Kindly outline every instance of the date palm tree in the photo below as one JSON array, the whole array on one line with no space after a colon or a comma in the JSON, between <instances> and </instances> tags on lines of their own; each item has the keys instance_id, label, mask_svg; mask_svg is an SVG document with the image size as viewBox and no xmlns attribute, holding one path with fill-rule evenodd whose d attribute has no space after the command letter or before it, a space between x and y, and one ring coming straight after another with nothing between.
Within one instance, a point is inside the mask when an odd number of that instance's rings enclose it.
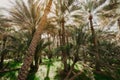
<instances>
[{"instance_id":1,"label":"date palm tree","mask_svg":"<svg viewBox=\"0 0 120 80\"><path fill-rule=\"evenodd\" d=\"M93 39L94 48L96 49L95 51L96 55L95 53L96 61L96 70L100 70L99 61L100 60L99 56L99 52L98 50L99 46L96 32L96 29L100 29L103 30L103 28L107 28L107 29L115 24L115 23L118 19L119 17L118 13L115 12L119 10L116 9L119 9L119 5L118 7L119 1L113 0L115 1L111 0L97 0L99 1L91 0L84 0L84 1L82 0L80 3L82 4L79 6L83 7L81 8L81 12L80 14L84 17L83 20L86 20L85 23L85 24L90 23L90 26L89 24L91 31L91 33L93 37L92 41ZM89 17L88 21L89 20L88 22L87 19ZM98 68L97 66L98 64Z\"/></svg>"},{"instance_id":2,"label":"date palm tree","mask_svg":"<svg viewBox=\"0 0 120 80\"><path fill-rule=\"evenodd\" d=\"M65 46L68 42L69 41L68 34L70 34L70 30L74 30L74 28L78 26L81 22L82 25L81 15L79 15L80 11L80 7L78 7L79 4L76 5L76 2L78 1L72 0L66 0L68 1L62 0L57 0L59 1L54 0L53 3L54 1L54 6L56 6L52 9L52 13L50 14L52 14L48 20L50 24L52 24L54 27L55 25L58 30L57 31L57 37L60 37L58 38L59 40L59 46ZM62 60L64 65L64 69L68 69L67 60L67 53L65 53L64 49L62 52ZM72 22L73 24L70 23Z\"/></svg>"},{"instance_id":3,"label":"date palm tree","mask_svg":"<svg viewBox=\"0 0 120 80\"><path fill-rule=\"evenodd\" d=\"M39 42L39 37L43 30L45 26L45 24L47 20L47 16L49 13L51 8L52 2L52 0L49 0L49 1L44 11L44 13L37 28L35 32L30 45L28 49L28 51L26 55L22 66L18 75L18 80L25 80L27 77L28 71L31 64L32 63L35 52L37 46L38 40Z\"/></svg>"},{"instance_id":4,"label":"date palm tree","mask_svg":"<svg viewBox=\"0 0 120 80\"><path fill-rule=\"evenodd\" d=\"M13 5L10 9L6 9L6 10L9 14L9 19L7 20L10 20L14 27L15 26L16 26L19 32L23 32L25 35L26 33L25 38L27 38L27 47L29 46L35 31L36 31L36 29L40 21L42 14L43 10L42 9L44 8L39 6L41 5L40 1L27 0L26 2L23 0L17 1L19 0L15 0L15 3L13 0L12 5ZM35 65L32 64L30 65L33 66L37 67L39 66L35 66L39 64L36 62L37 57L36 59L34 57L35 63ZM34 56L39 57L37 56L35 56L38 55L38 53L35 53L37 54ZM33 69L32 67L31 69Z\"/></svg>"},{"instance_id":5,"label":"date palm tree","mask_svg":"<svg viewBox=\"0 0 120 80\"><path fill-rule=\"evenodd\" d=\"M18 1L19 0L15 0L15 3L13 0L12 4L13 6L11 7L13 8L7 9L8 14L9 12L9 19L7 20L11 20L11 23L15 25L13 26L16 26L18 30L23 32L24 33L28 35L26 35L28 42L27 47L29 46L33 36L40 22L43 12L44 6L43 4L44 2L37 0L36 1L32 0L25 0L27 1L22 0ZM36 62L38 58L35 59L34 57L35 62L35 65L31 65L32 66L37 67L39 66L34 66L39 64L37 63L39 62ZM34 53L37 54L35 55L35 57L39 57L40 56L36 56L37 55L40 54L38 53ZM41 36L38 37L41 38Z\"/></svg>"},{"instance_id":6,"label":"date palm tree","mask_svg":"<svg viewBox=\"0 0 120 80\"><path fill-rule=\"evenodd\" d=\"M81 13L79 13L83 16L83 20L86 20L85 24L90 23L90 26L92 37L93 42L95 50L95 55L94 55L96 58L96 64L95 67L96 65L96 70L100 70L99 65L99 59L98 46L98 42L95 32L94 26L93 23L94 25L93 21L93 17L95 17L96 12L97 12L99 7L100 5L99 6L94 4L95 3L97 2L95 1L86 0L84 1L79 2L81 3L80 7L81 5ZM89 21L87 21L88 18Z\"/></svg>"}]
</instances>

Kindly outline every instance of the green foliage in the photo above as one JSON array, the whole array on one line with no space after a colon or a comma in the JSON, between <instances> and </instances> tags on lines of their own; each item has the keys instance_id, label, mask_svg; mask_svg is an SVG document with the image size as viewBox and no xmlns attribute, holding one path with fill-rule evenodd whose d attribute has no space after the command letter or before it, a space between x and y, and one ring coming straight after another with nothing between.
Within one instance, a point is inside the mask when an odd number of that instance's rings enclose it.
<instances>
[{"instance_id":1,"label":"green foliage","mask_svg":"<svg viewBox=\"0 0 120 80\"><path fill-rule=\"evenodd\" d=\"M42 51L48 46L52 44L52 42L45 42L44 39L41 39L38 44L36 49L36 53L41 53L41 51ZM47 51L46 49L46 53L49 53Z\"/></svg>"},{"instance_id":2,"label":"green foliage","mask_svg":"<svg viewBox=\"0 0 120 80\"><path fill-rule=\"evenodd\" d=\"M44 59L44 64L48 66L47 67L53 66L53 64L54 60L46 59Z\"/></svg>"},{"instance_id":3,"label":"green foliage","mask_svg":"<svg viewBox=\"0 0 120 80\"><path fill-rule=\"evenodd\" d=\"M16 80L17 79L17 75L18 71L11 71L7 73L0 73L0 79L3 80L9 79L10 80Z\"/></svg>"},{"instance_id":4,"label":"green foliage","mask_svg":"<svg viewBox=\"0 0 120 80\"><path fill-rule=\"evenodd\" d=\"M95 79L98 80L114 80L111 76L102 74L99 74L95 73Z\"/></svg>"},{"instance_id":5,"label":"green foliage","mask_svg":"<svg viewBox=\"0 0 120 80\"><path fill-rule=\"evenodd\" d=\"M13 61L9 61L11 62L7 62L9 63L8 68L14 68L12 69L16 68L20 68L21 64L21 62Z\"/></svg>"},{"instance_id":6,"label":"green foliage","mask_svg":"<svg viewBox=\"0 0 120 80\"><path fill-rule=\"evenodd\" d=\"M30 73L27 78L27 80L41 80L41 78L40 77L36 77L38 76L34 73Z\"/></svg>"},{"instance_id":7,"label":"green foliage","mask_svg":"<svg viewBox=\"0 0 120 80\"><path fill-rule=\"evenodd\" d=\"M11 70L13 69L21 68L20 67L21 65L22 64L14 61L8 61L10 62L6 63L8 69L10 69L11 71L3 73L0 73L0 79L4 79L3 80L7 79L12 80L16 80L17 79L18 71L19 70L14 71Z\"/></svg>"},{"instance_id":8,"label":"green foliage","mask_svg":"<svg viewBox=\"0 0 120 80\"><path fill-rule=\"evenodd\" d=\"M81 45L85 45L85 44L87 40L89 35L85 32L83 27L81 25L80 27L82 28L76 28L74 32L73 31L73 36L74 38L73 39L76 43L76 45L80 46ZM74 40L74 39L75 39L76 40Z\"/></svg>"},{"instance_id":9,"label":"green foliage","mask_svg":"<svg viewBox=\"0 0 120 80\"><path fill-rule=\"evenodd\" d=\"M45 77L45 79L43 80L50 80L50 78L49 77Z\"/></svg>"},{"instance_id":10,"label":"green foliage","mask_svg":"<svg viewBox=\"0 0 120 80\"><path fill-rule=\"evenodd\" d=\"M88 77L87 77L85 73L83 73L76 78L74 79L77 80L92 80Z\"/></svg>"}]
</instances>

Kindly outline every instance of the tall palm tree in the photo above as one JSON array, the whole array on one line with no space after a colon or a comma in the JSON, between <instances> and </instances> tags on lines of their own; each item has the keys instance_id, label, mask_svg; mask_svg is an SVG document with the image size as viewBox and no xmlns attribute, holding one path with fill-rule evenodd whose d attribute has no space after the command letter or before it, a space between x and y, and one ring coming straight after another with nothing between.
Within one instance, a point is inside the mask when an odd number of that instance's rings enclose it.
<instances>
[{"instance_id":1,"label":"tall palm tree","mask_svg":"<svg viewBox=\"0 0 120 80\"><path fill-rule=\"evenodd\" d=\"M28 53L26 55L22 66L18 75L18 80L25 80L27 77L28 71L31 64L32 63L35 52L39 39L39 37L45 27L46 22L47 20L47 16L49 13L51 8L52 2L52 0L49 0L49 2L46 7L44 11L44 13L40 21L39 26L38 26L36 31L35 32L32 40L30 45L28 49Z\"/></svg>"},{"instance_id":2,"label":"tall palm tree","mask_svg":"<svg viewBox=\"0 0 120 80\"><path fill-rule=\"evenodd\" d=\"M89 17L90 25L92 36L92 38L95 50L96 63L95 67L96 69L96 71L100 71L100 62L99 64L100 59L98 51L98 47L99 47L98 45L98 41L96 36L95 31L92 20L93 18L92 14L90 13Z\"/></svg>"},{"instance_id":3,"label":"tall palm tree","mask_svg":"<svg viewBox=\"0 0 120 80\"><path fill-rule=\"evenodd\" d=\"M53 24L54 27L55 25L58 29L57 37L59 37L59 45L62 46L66 45L67 44L69 40L68 39L68 34L70 33L69 29L72 29L73 31L74 27L77 27L81 22L82 24L81 18L82 18L80 14L79 16L80 11L80 7L79 9L78 5L74 4L77 2L74 0L66 0L68 1L62 0L55 1L57 0L54 1L54 5L55 7L51 10L53 10L52 12L52 16L50 16L49 20L51 24ZM67 61L67 53L64 52L64 49L62 52L62 60L64 65L64 69L68 69L67 66L68 68ZM72 22L73 24L70 23Z\"/></svg>"},{"instance_id":4,"label":"tall palm tree","mask_svg":"<svg viewBox=\"0 0 120 80\"><path fill-rule=\"evenodd\" d=\"M11 20L11 23L15 25L13 26L16 26L20 33L21 31L26 34L28 35L26 35L28 42L27 47L29 46L33 36L36 30L39 25L39 23L41 19L43 12L44 7L43 4L44 2L40 0L41 1L37 0L36 1L32 0L25 0L27 1L22 0L18 1L19 0L15 0L15 2L12 2L13 5L11 9L8 10L7 8L7 12L8 12L10 16L9 15L9 20ZM35 65L33 64L31 64L31 69L35 70L37 70L33 68L37 67L39 66L35 66L39 64L38 63L36 59L40 59L38 57L40 56L36 56L40 53L34 53L37 54L33 56L35 56L34 61L35 61ZM42 36L38 37L41 38L41 37Z\"/></svg>"},{"instance_id":5,"label":"tall palm tree","mask_svg":"<svg viewBox=\"0 0 120 80\"><path fill-rule=\"evenodd\" d=\"M100 72L99 63L99 59L98 46L98 42L96 33L94 27L93 19L95 15L98 10L97 8L102 5L100 4L99 6L94 3L98 3L95 1L86 0L82 2L81 3L81 7L82 5L81 11L82 9L81 14L84 14L82 15L86 14L85 15L83 19L84 19L88 20L86 19L90 20L87 22L86 20L85 24L89 23L90 24L90 28L92 36L92 43L94 44L95 52L94 51L95 55L94 55L96 58L96 63L95 61L96 65L95 65L97 72L99 70ZM83 5L83 3L84 3L84 4ZM101 9L101 8L100 7L100 9ZM88 18L87 19L87 17L88 17Z\"/></svg>"},{"instance_id":6,"label":"tall palm tree","mask_svg":"<svg viewBox=\"0 0 120 80\"><path fill-rule=\"evenodd\" d=\"M97 61L96 64L100 63L99 62L99 58L98 47L98 42L97 35L95 30L97 30L95 28L99 29L104 26L106 26L104 27L108 26L106 27L110 26L111 23L113 23L113 20L112 22L106 17L105 16L103 20L103 18L102 11L106 10L106 6L107 7L111 4L111 0L104 0L106 1L102 0L97 1L93 0L83 0L79 2L81 3L80 7L81 5L81 10L80 14L83 16L83 20L86 21L83 23L87 24L90 23L90 27L93 38L92 41L93 39L93 43L96 50L95 51L96 55L95 55L97 60L95 61ZM103 25L103 23L101 22L105 22L107 24ZM89 16L89 21L87 21L87 20ZM116 1L115 2L116 4ZM98 26L100 27L97 27ZM98 66L99 68L99 65Z\"/></svg>"}]
</instances>

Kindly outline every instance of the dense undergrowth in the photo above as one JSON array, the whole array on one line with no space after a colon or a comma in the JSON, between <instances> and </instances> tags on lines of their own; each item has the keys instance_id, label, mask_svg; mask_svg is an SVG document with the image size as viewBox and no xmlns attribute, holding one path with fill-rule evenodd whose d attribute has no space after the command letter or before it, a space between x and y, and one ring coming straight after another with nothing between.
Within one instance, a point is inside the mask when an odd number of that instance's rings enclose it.
<instances>
[{"instance_id":1,"label":"dense undergrowth","mask_svg":"<svg viewBox=\"0 0 120 80\"><path fill-rule=\"evenodd\" d=\"M29 74L27 78L27 80L62 80L66 77L65 76L67 73L63 71L61 64L58 60L58 62L56 61L54 61L53 65L51 65L50 73L48 77L46 77L47 69L46 65L44 63L41 65L39 66L41 66L37 73L32 72L30 73ZM10 69L8 70L10 71L6 72L7 71L0 73L0 80L17 80L18 72L20 70L13 70L19 68L20 68L21 64L21 62L13 61L8 62L10 63L5 63L9 65L6 67ZM95 80L120 80L120 79L115 79L111 76L108 74L103 73L105 72L101 73L103 72L98 73L96 72L92 72L94 73L90 76L93 76ZM85 70L82 72L81 70L81 74L77 76L74 80L93 80L87 75L91 75L87 73L89 72ZM77 68L73 70L73 73L71 73L70 77L74 77L73 76L75 72L79 72L79 71ZM120 75L120 69L118 69L118 73L116 73ZM80 64L78 68L82 68L80 66Z\"/></svg>"}]
</instances>

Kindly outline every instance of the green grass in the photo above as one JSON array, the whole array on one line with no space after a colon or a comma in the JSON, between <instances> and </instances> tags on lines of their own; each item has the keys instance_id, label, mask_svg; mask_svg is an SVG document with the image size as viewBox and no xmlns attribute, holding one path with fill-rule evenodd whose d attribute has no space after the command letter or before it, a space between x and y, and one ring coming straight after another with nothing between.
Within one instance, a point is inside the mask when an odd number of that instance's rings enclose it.
<instances>
[{"instance_id":1,"label":"green grass","mask_svg":"<svg viewBox=\"0 0 120 80\"><path fill-rule=\"evenodd\" d=\"M17 69L16 71L12 71L0 73L0 80L16 80L17 79L18 71ZM9 70L20 68L21 64L21 63L14 61L10 61L8 62L10 63L6 62L3 64L6 65L8 64L7 69L11 69Z\"/></svg>"},{"instance_id":2,"label":"green grass","mask_svg":"<svg viewBox=\"0 0 120 80\"><path fill-rule=\"evenodd\" d=\"M106 75L100 74L93 74L95 75L95 79L98 80L115 80L111 77Z\"/></svg>"},{"instance_id":3,"label":"green grass","mask_svg":"<svg viewBox=\"0 0 120 80\"><path fill-rule=\"evenodd\" d=\"M59 77L62 77L58 74L63 68L63 66L61 62L60 61L56 61L54 62L53 63L53 64L50 69L49 78L45 78L46 76L47 71L47 67L44 63L44 65L40 65L38 72L36 74L32 73L29 74L27 78L27 80L61 80L61 78ZM18 71L11 71L4 73L0 73L0 80L17 80ZM94 73L93 75L94 75L95 80L114 80L109 74L107 75ZM9 64L8 68L13 69L20 68L21 67L21 63L19 62L14 61L10 61ZM83 73L74 80L90 80L90 79L87 75L86 77L86 72L81 72ZM79 71L81 67L82 70L81 66L77 66L76 70ZM120 68L118 71L119 75L120 73ZM7 64L6 62L5 64Z\"/></svg>"}]
</instances>

